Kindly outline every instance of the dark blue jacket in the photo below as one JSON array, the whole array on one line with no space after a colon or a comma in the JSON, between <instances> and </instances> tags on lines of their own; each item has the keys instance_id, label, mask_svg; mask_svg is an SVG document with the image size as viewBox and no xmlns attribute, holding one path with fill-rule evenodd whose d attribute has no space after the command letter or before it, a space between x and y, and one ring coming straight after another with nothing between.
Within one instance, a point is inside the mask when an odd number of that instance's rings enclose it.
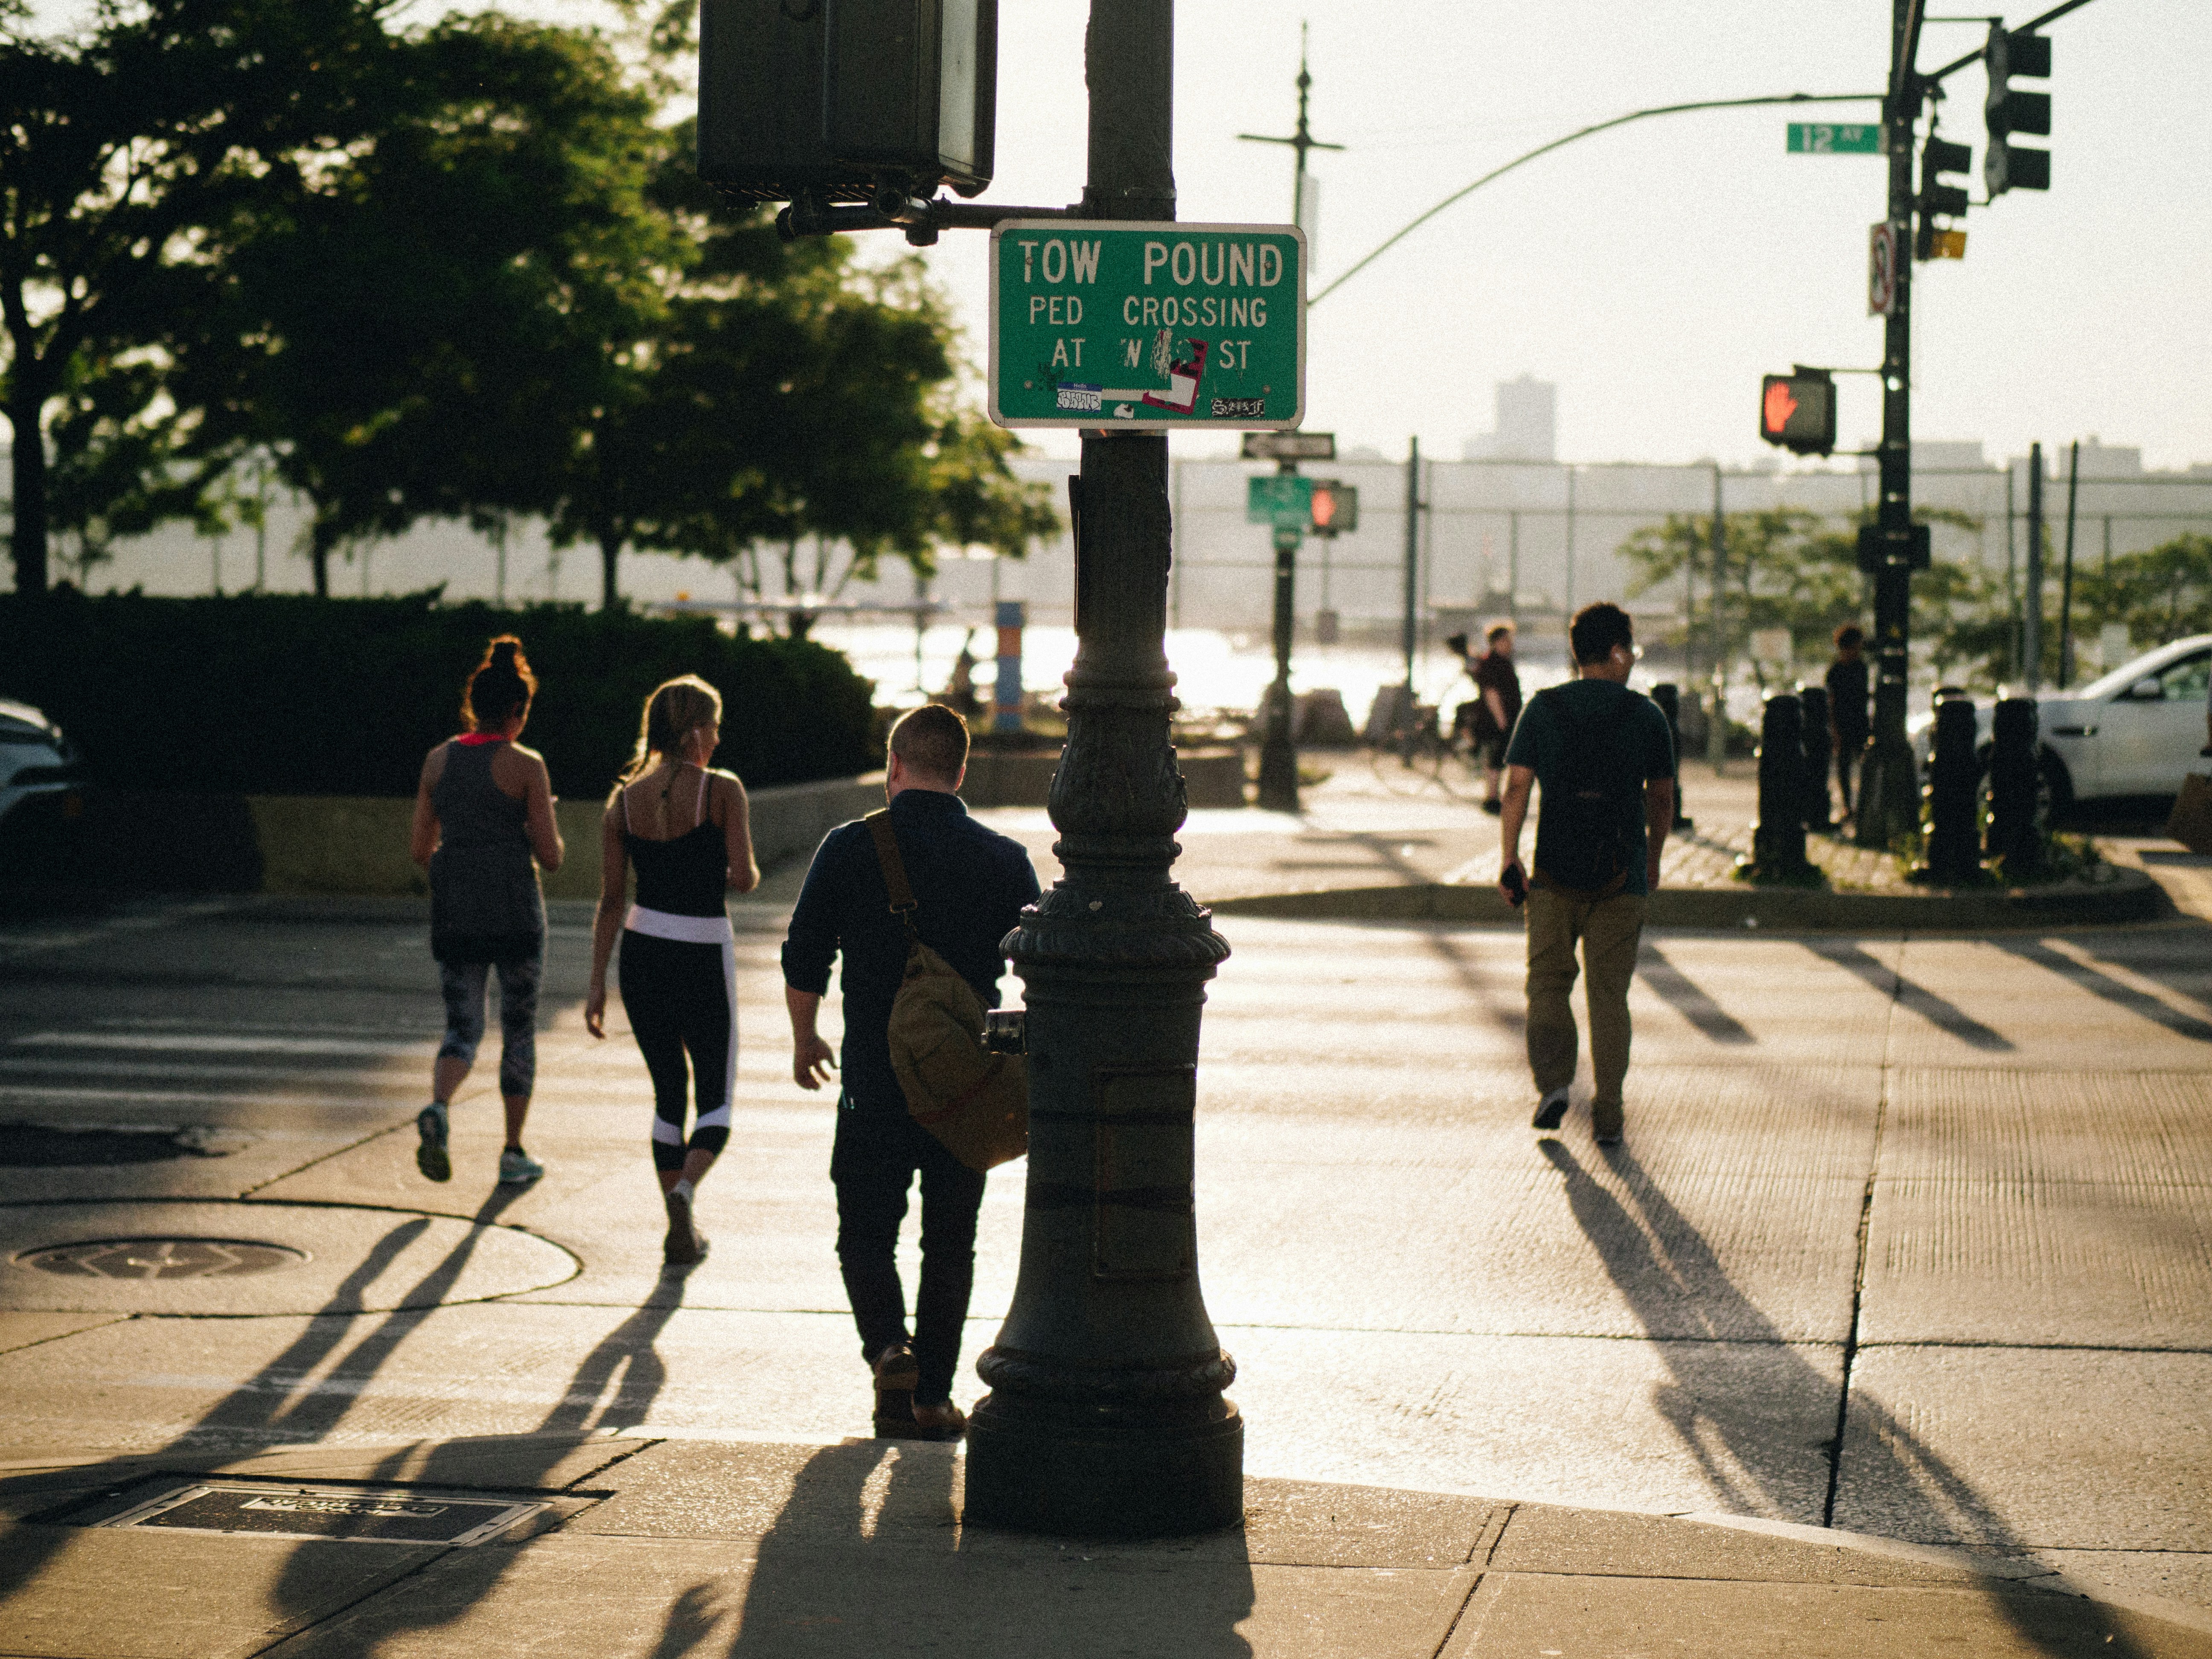
<instances>
[{"instance_id":1,"label":"dark blue jacket","mask_svg":"<svg viewBox=\"0 0 2212 1659\"><path fill-rule=\"evenodd\" d=\"M832 961L842 952L844 1021L842 1066L844 1091L857 1110L904 1115L907 1106L891 1065L887 1035L891 1006L902 977L908 944L900 921L891 912L873 838L865 822L856 820L830 830L816 854L792 918L781 958L787 984L802 992L826 994ZM890 802L891 820L908 878L918 902L914 920L922 940L967 980L988 1007L998 1006L1002 938L1018 924L1021 909L1038 896L1039 884L1024 846L970 819L960 798L943 792L908 788Z\"/></svg>"}]
</instances>

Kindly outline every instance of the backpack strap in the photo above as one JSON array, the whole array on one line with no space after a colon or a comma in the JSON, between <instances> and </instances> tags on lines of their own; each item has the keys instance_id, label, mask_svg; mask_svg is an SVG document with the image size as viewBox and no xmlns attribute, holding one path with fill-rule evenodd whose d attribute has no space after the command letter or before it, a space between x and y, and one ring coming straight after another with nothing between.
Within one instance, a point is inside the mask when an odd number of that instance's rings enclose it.
<instances>
[{"instance_id":1,"label":"backpack strap","mask_svg":"<svg viewBox=\"0 0 2212 1659\"><path fill-rule=\"evenodd\" d=\"M918 904L908 882L890 821L888 807L866 815L864 820L871 831L887 892L890 911L900 918L911 943L919 943L913 917Z\"/></svg>"}]
</instances>

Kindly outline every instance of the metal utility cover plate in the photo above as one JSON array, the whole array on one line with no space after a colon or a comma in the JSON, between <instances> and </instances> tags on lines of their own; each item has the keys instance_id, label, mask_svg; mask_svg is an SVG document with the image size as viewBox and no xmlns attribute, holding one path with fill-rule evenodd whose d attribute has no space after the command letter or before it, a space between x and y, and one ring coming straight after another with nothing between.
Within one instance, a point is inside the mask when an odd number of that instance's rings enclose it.
<instances>
[{"instance_id":1,"label":"metal utility cover plate","mask_svg":"<svg viewBox=\"0 0 2212 1659\"><path fill-rule=\"evenodd\" d=\"M123 1279L208 1279L240 1276L298 1265L310 1259L306 1252L264 1242L194 1237L156 1237L94 1241L55 1246L24 1253L16 1259L41 1271L64 1276Z\"/></svg>"},{"instance_id":2,"label":"metal utility cover plate","mask_svg":"<svg viewBox=\"0 0 2212 1659\"><path fill-rule=\"evenodd\" d=\"M189 1483L98 1524L105 1528L157 1528L201 1533L318 1539L325 1540L465 1547L486 1540L550 1507L546 1503L463 1495L422 1488L301 1486L213 1480Z\"/></svg>"},{"instance_id":3,"label":"metal utility cover plate","mask_svg":"<svg viewBox=\"0 0 2212 1659\"><path fill-rule=\"evenodd\" d=\"M1049 220L1006 221L993 229L989 416L1001 426L1151 431L1194 426L1234 429L1287 429L1304 417L1306 254L1304 234L1286 225Z\"/></svg>"}]
</instances>

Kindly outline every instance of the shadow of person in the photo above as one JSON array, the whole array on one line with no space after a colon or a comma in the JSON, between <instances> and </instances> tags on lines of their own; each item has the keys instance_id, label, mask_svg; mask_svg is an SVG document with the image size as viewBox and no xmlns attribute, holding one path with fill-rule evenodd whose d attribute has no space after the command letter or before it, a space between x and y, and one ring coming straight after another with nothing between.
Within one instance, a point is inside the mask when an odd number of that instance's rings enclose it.
<instances>
[{"instance_id":1,"label":"shadow of person","mask_svg":"<svg viewBox=\"0 0 2212 1659\"><path fill-rule=\"evenodd\" d=\"M958 1652L966 1659L1030 1659L1053 1653L1175 1654L1180 1659L1249 1659L1253 1649L1238 1631L1254 1609L1253 1577L1242 1530L1147 1544L1050 1538L961 1526L958 1516L964 1462L949 1445L867 1440L825 1448L807 1459L775 1522L762 1537L740 1607L728 1659L793 1659L793 1656ZM669 1610L669 1630L689 1626L707 1587L696 1586Z\"/></svg>"},{"instance_id":2,"label":"shadow of person","mask_svg":"<svg viewBox=\"0 0 2212 1659\"><path fill-rule=\"evenodd\" d=\"M1731 1280L1703 1235L1685 1218L1626 1147L1607 1149L1603 1176L1587 1170L1564 1142L1547 1137L1538 1146L1562 1178L1570 1210L1669 1372L1652 1400L1727 1510L1747 1515L1834 1525L1843 1486L1879 1498L1893 1532L1911 1541L1965 1544L2013 1556L2027 1547L1978 1492L1878 1400L1851 1390L1811 1364ZM1992 1590L1990 1597L2027 1644L2052 1654L2076 1652L2074 1638L2042 1631L2019 1592ZM1832 1437L1809 1449L1802 1434L1805 1403L1834 1401ZM2142 1651L2115 1626L2102 1651L2118 1656Z\"/></svg>"},{"instance_id":3,"label":"shadow of person","mask_svg":"<svg viewBox=\"0 0 2212 1659\"><path fill-rule=\"evenodd\" d=\"M1711 996L1668 959L1658 945L1647 935L1642 942L1636 971L1650 988L1709 1040L1721 1045L1742 1046L1756 1044L1757 1039L1748 1029L1712 1000Z\"/></svg>"}]
</instances>

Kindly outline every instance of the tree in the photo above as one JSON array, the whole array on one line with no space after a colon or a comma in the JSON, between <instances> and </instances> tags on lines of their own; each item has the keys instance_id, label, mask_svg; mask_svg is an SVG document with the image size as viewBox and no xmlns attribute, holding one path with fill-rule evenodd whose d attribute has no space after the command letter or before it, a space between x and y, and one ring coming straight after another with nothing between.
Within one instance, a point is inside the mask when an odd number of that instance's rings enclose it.
<instances>
[{"instance_id":1,"label":"tree","mask_svg":"<svg viewBox=\"0 0 2212 1659\"><path fill-rule=\"evenodd\" d=\"M684 252L645 191L661 145L647 91L627 82L606 43L594 35L485 14L450 19L400 43L380 95L386 112L374 142L313 173L297 172L241 206L220 232L229 250L221 297L180 351L179 400L209 411L197 443L208 456L265 448L281 476L313 503L307 542L319 595L326 593L329 555L350 543L398 533L422 515L472 519L482 527L555 507L581 410L603 410L622 399L633 356L663 313L665 275Z\"/></svg>"},{"instance_id":2,"label":"tree","mask_svg":"<svg viewBox=\"0 0 2212 1659\"><path fill-rule=\"evenodd\" d=\"M1747 653L1751 633L1764 629L1787 629L1798 659L1818 659L1839 624L1862 620L1868 608L1865 579L1856 566L1857 527L1875 522L1870 510L1848 532L1829 528L1820 515L1804 509L1781 507L1725 516L1726 548L1719 602L1724 661ZM1913 578L1913 636L1935 642L1933 653L1939 666L1978 657L1989 628L2005 626L2002 584L1975 565L1940 560ZM1634 569L1629 592L1638 595L1694 569L1700 577L1691 624L1701 643L1713 640L1710 516L1670 515L1662 525L1638 530L1618 550ZM1916 510L1916 522L1978 531L1980 521L1953 510Z\"/></svg>"},{"instance_id":3,"label":"tree","mask_svg":"<svg viewBox=\"0 0 2212 1659\"><path fill-rule=\"evenodd\" d=\"M2100 568L2078 568L2075 575L2075 605L2077 629L2090 633L2110 623L2126 626L2131 643L2148 647L2191 634L2212 632L2212 537L2186 532L2154 548L2113 557Z\"/></svg>"},{"instance_id":4,"label":"tree","mask_svg":"<svg viewBox=\"0 0 2212 1659\"><path fill-rule=\"evenodd\" d=\"M886 554L904 558L927 574L939 544L984 542L1015 556L1057 524L1040 491L1016 482L1005 462L1016 441L959 408L951 319L916 260L863 268L844 237L783 243L757 209L733 206L697 179L689 122L669 132L654 194L693 256L674 270L659 331L623 354L613 394L587 412L564 473L552 527L556 543L592 542L601 554L604 602L615 603L617 562L624 547L695 554L734 568L749 594L763 596L763 549L780 550L786 591L833 592L854 577L872 577ZM799 580L799 546L811 537L817 566L811 582Z\"/></svg>"},{"instance_id":5,"label":"tree","mask_svg":"<svg viewBox=\"0 0 2212 1659\"><path fill-rule=\"evenodd\" d=\"M12 431L12 554L18 592L41 593L47 585L53 517L47 422L58 403L73 404L64 460L74 480L67 507L79 529L198 505L198 489L213 477L149 478L173 457L184 412L162 404L158 344L168 317L194 310L214 269L199 228L229 216L271 169L309 167L364 137L372 112L351 94L360 70L383 53L382 0L100 0L89 30L76 38L39 39L0 14L0 319L6 335L0 401Z\"/></svg>"}]
</instances>

